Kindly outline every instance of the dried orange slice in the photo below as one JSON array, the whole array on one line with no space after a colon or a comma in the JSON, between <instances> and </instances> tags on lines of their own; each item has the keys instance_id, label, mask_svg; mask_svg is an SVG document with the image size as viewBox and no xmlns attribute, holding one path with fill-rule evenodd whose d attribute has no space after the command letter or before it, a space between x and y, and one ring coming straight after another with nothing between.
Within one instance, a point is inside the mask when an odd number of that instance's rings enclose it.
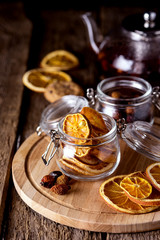
<instances>
[{"instance_id":1,"label":"dried orange slice","mask_svg":"<svg viewBox=\"0 0 160 240\"><path fill-rule=\"evenodd\" d=\"M36 92L41 92L39 93L45 92L46 87L51 83L52 83L55 81L68 81L68 82L72 81L71 77L66 73L59 71L53 71L46 69L41 69L37 68L39 69L33 69L26 72L23 76L22 80L24 85L31 90L35 91Z\"/></svg>"},{"instance_id":2,"label":"dried orange slice","mask_svg":"<svg viewBox=\"0 0 160 240\"><path fill-rule=\"evenodd\" d=\"M120 182L126 177L126 175L122 175L120 176L116 176L111 178L107 180L102 183L99 189L99 192L102 198L104 199L108 206L115 210L126 213L133 214L140 214L150 212L158 208L157 206L144 206L135 203L128 198L124 191L120 186Z\"/></svg>"},{"instance_id":3,"label":"dried orange slice","mask_svg":"<svg viewBox=\"0 0 160 240\"><path fill-rule=\"evenodd\" d=\"M78 58L71 53L65 50L58 50L51 52L46 55L42 60L40 64L41 67L44 68L49 68L53 70L68 70L73 68L79 65L79 61Z\"/></svg>"},{"instance_id":4,"label":"dried orange slice","mask_svg":"<svg viewBox=\"0 0 160 240\"><path fill-rule=\"evenodd\" d=\"M94 156L93 157L90 153L91 148L87 153L83 154L85 153L82 154L80 151L79 155L77 154L75 154L75 158L82 162L83 163L91 165L96 165L100 163L100 160Z\"/></svg>"},{"instance_id":5,"label":"dried orange slice","mask_svg":"<svg viewBox=\"0 0 160 240\"><path fill-rule=\"evenodd\" d=\"M68 158L62 157L64 158L59 160L59 161L69 168L70 168L75 171L85 175L90 175L90 176L94 175L98 175L103 173L109 170L113 167L114 164L112 163L106 163L100 162L94 165L87 164L75 158Z\"/></svg>"},{"instance_id":6,"label":"dried orange slice","mask_svg":"<svg viewBox=\"0 0 160 240\"><path fill-rule=\"evenodd\" d=\"M151 183L156 189L160 191L160 163L154 163L150 165L146 168L146 174Z\"/></svg>"},{"instance_id":7,"label":"dried orange slice","mask_svg":"<svg viewBox=\"0 0 160 240\"><path fill-rule=\"evenodd\" d=\"M90 134L90 129L88 123L88 122L85 117L81 114L80 113L76 113L74 114L68 114L65 118L63 124L63 131L70 136L78 138L88 138Z\"/></svg>"},{"instance_id":8,"label":"dried orange slice","mask_svg":"<svg viewBox=\"0 0 160 240\"><path fill-rule=\"evenodd\" d=\"M70 161L69 162L67 158L61 158L63 159L59 159L59 162L63 165L63 169L67 168L67 172L70 172L74 174L76 171L76 174L85 175L91 176L93 174L91 174L82 168L76 165Z\"/></svg>"},{"instance_id":9,"label":"dried orange slice","mask_svg":"<svg viewBox=\"0 0 160 240\"><path fill-rule=\"evenodd\" d=\"M90 152L91 148L87 147L76 147L75 156L80 158L85 157L90 154Z\"/></svg>"},{"instance_id":10,"label":"dried orange slice","mask_svg":"<svg viewBox=\"0 0 160 240\"><path fill-rule=\"evenodd\" d=\"M97 111L89 107L83 107L81 111L81 115L82 114L87 118L90 123L92 127L92 133L93 137L97 137L98 136L103 135L108 132L108 130L101 114Z\"/></svg>"},{"instance_id":11,"label":"dried orange slice","mask_svg":"<svg viewBox=\"0 0 160 240\"><path fill-rule=\"evenodd\" d=\"M100 160L98 161L109 162L107 163L112 162L112 163L116 162L117 157L116 152L117 152L115 148L113 147L115 146L110 147L112 146L109 146L109 144L103 144L105 145L101 145L97 147L93 148L92 149L90 152L91 157L93 157L93 156L97 158L98 159Z\"/></svg>"},{"instance_id":12,"label":"dried orange slice","mask_svg":"<svg viewBox=\"0 0 160 240\"><path fill-rule=\"evenodd\" d=\"M133 201L138 204L140 204L146 206L160 206L160 191L159 191L155 188L152 185L152 193L146 198L141 199L141 198L134 197L129 194L127 194L127 191L124 191L127 196ZM139 171L140 172L135 172L128 175L130 177L138 177L143 178L147 180L148 180L146 176L141 172Z\"/></svg>"},{"instance_id":13,"label":"dried orange slice","mask_svg":"<svg viewBox=\"0 0 160 240\"><path fill-rule=\"evenodd\" d=\"M150 183L145 179L138 176L127 176L121 181L120 185L126 193L129 198L132 199L132 197L139 199L144 199L148 197L149 197L152 192L152 187Z\"/></svg>"}]
</instances>

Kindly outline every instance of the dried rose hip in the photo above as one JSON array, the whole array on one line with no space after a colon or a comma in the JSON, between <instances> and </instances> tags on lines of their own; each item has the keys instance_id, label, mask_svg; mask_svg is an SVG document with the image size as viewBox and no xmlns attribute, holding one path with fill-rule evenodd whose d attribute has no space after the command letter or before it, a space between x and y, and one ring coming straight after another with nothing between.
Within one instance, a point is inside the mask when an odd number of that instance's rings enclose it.
<instances>
[{"instance_id":1,"label":"dried rose hip","mask_svg":"<svg viewBox=\"0 0 160 240\"><path fill-rule=\"evenodd\" d=\"M63 184L55 184L51 189L53 192L59 195L63 195L67 193L69 189L70 191L71 187L69 185Z\"/></svg>"},{"instance_id":2,"label":"dried rose hip","mask_svg":"<svg viewBox=\"0 0 160 240\"><path fill-rule=\"evenodd\" d=\"M41 180L40 184L44 187L49 188L50 188L55 184L56 180L56 178L50 175L45 175Z\"/></svg>"},{"instance_id":3,"label":"dried rose hip","mask_svg":"<svg viewBox=\"0 0 160 240\"><path fill-rule=\"evenodd\" d=\"M132 123L134 119L133 116L133 115L128 114L126 119L127 123Z\"/></svg>"},{"instance_id":4,"label":"dried rose hip","mask_svg":"<svg viewBox=\"0 0 160 240\"><path fill-rule=\"evenodd\" d=\"M61 171L51 171L53 172L49 173L49 175L54 177L56 179L63 174L62 173Z\"/></svg>"},{"instance_id":5,"label":"dried rose hip","mask_svg":"<svg viewBox=\"0 0 160 240\"><path fill-rule=\"evenodd\" d=\"M58 177L56 181L56 184L68 184L70 180L70 178L69 177L65 175L62 175Z\"/></svg>"}]
</instances>

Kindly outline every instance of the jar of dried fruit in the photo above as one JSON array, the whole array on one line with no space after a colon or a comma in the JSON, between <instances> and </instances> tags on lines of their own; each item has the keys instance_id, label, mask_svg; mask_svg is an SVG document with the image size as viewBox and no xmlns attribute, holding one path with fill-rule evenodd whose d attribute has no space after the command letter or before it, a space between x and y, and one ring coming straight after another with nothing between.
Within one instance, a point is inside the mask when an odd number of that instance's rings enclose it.
<instances>
[{"instance_id":1,"label":"jar of dried fruit","mask_svg":"<svg viewBox=\"0 0 160 240\"><path fill-rule=\"evenodd\" d=\"M160 87L156 87L152 89L151 85L144 79L132 76L114 76L116 77L107 78L101 81L97 86L96 95L93 89L88 89L88 95L94 105L94 108L99 111L107 114L112 117L116 120L124 118L127 123L138 121L143 121L152 123L154 114L154 107L153 102L160 110L160 104L158 103L160 94Z\"/></svg>"},{"instance_id":2,"label":"jar of dried fruit","mask_svg":"<svg viewBox=\"0 0 160 240\"><path fill-rule=\"evenodd\" d=\"M69 115L67 130L64 126L65 124L66 118L61 119L59 124L60 144L59 156L57 159L57 163L61 171L72 178L79 180L88 180L90 181L104 178L112 174L116 169L119 164L120 160L120 149L117 134L117 128L116 123L113 118L110 117L105 114L101 115L106 126L106 128L104 129L100 127L103 125L99 125L100 128L93 126L89 120L88 128L84 123L77 129L78 137L71 136L67 134L72 128L72 132L76 124L76 122L80 121L77 113ZM81 138L81 132L86 134L89 136ZM91 109L92 113L94 111L94 117L96 111ZM73 120L74 117L77 120ZM70 126L73 124L74 126Z\"/></svg>"},{"instance_id":3,"label":"jar of dried fruit","mask_svg":"<svg viewBox=\"0 0 160 240\"><path fill-rule=\"evenodd\" d=\"M40 125L37 130L39 135L43 132L48 135L50 141L46 150L42 156L45 165L49 164L51 159L56 160L57 164L62 172L69 177L80 180L95 180L105 178L113 173L119 164L120 160L120 148L117 133L117 126L115 120L106 114L102 114L92 108L88 107L88 102L81 97L75 96L66 96L50 105L43 111ZM67 101L64 102L62 107L60 103L65 99L68 98L72 99L72 104ZM61 107L67 111L59 111L58 118L57 117L57 106ZM79 100L77 105L73 104L74 100L76 104L77 99Z\"/></svg>"}]
</instances>

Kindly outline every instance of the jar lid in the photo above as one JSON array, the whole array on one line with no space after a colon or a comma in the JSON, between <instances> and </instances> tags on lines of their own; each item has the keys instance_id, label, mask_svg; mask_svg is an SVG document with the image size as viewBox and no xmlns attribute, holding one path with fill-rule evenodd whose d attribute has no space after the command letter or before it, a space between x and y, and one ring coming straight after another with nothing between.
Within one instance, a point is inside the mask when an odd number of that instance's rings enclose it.
<instances>
[{"instance_id":1,"label":"jar lid","mask_svg":"<svg viewBox=\"0 0 160 240\"><path fill-rule=\"evenodd\" d=\"M149 11L151 12L146 12L142 14L135 14L127 16L122 22L122 27L128 31L133 32L140 35L147 37L153 37L159 35L160 35L160 15L155 12Z\"/></svg>"},{"instance_id":2,"label":"jar lid","mask_svg":"<svg viewBox=\"0 0 160 240\"><path fill-rule=\"evenodd\" d=\"M134 150L140 153L153 160L160 161L160 131L159 127L153 125L147 122L139 121L135 121L137 122L126 124L125 130L122 130L122 137L125 142Z\"/></svg>"},{"instance_id":3,"label":"jar lid","mask_svg":"<svg viewBox=\"0 0 160 240\"><path fill-rule=\"evenodd\" d=\"M88 106L88 102L86 98L81 96L69 95L67 95L50 104L44 109L42 113L40 122L39 127L40 125L41 130L47 134L49 134L50 130L57 130L58 128L58 124L61 118L70 113L72 113L79 112L84 106Z\"/></svg>"}]
</instances>

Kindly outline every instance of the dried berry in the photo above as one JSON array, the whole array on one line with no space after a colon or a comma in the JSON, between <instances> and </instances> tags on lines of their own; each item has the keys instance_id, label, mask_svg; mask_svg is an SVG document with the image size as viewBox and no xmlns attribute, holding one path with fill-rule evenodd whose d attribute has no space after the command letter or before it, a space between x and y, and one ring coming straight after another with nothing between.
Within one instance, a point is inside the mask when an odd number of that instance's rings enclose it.
<instances>
[{"instance_id":1,"label":"dried berry","mask_svg":"<svg viewBox=\"0 0 160 240\"><path fill-rule=\"evenodd\" d=\"M50 175L56 178L56 179L63 174L61 173L63 172L57 171L53 171L50 173L48 174Z\"/></svg>"},{"instance_id":2,"label":"dried berry","mask_svg":"<svg viewBox=\"0 0 160 240\"><path fill-rule=\"evenodd\" d=\"M66 194L68 191L69 190L72 188L68 185L64 184L55 184L51 189L55 194L62 195Z\"/></svg>"},{"instance_id":3,"label":"dried berry","mask_svg":"<svg viewBox=\"0 0 160 240\"><path fill-rule=\"evenodd\" d=\"M40 184L45 187L47 188L51 188L55 183L56 182L56 178L50 175L45 175L41 180Z\"/></svg>"},{"instance_id":4,"label":"dried berry","mask_svg":"<svg viewBox=\"0 0 160 240\"><path fill-rule=\"evenodd\" d=\"M130 115L128 114L126 119L127 123L132 123L134 119L133 120L133 115Z\"/></svg>"},{"instance_id":5,"label":"dried berry","mask_svg":"<svg viewBox=\"0 0 160 240\"><path fill-rule=\"evenodd\" d=\"M57 184L68 184L70 180L71 179L67 176L63 174L64 175L59 176L56 181Z\"/></svg>"}]
</instances>

